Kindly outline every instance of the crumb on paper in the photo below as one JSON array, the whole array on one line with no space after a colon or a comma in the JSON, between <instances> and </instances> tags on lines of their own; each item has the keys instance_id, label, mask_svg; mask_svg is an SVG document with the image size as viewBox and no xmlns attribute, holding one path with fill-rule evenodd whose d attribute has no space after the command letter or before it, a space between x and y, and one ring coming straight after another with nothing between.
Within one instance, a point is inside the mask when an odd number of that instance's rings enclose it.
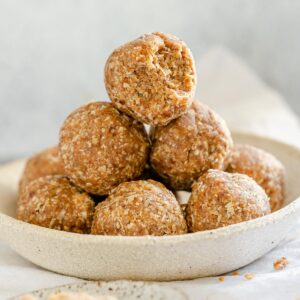
<instances>
[{"instance_id":1,"label":"crumb on paper","mask_svg":"<svg viewBox=\"0 0 300 300\"><path fill-rule=\"evenodd\" d=\"M287 266L288 262L286 258L284 257L282 257L274 261L273 265L275 270L281 270L285 268Z\"/></svg>"},{"instance_id":2,"label":"crumb on paper","mask_svg":"<svg viewBox=\"0 0 300 300\"><path fill-rule=\"evenodd\" d=\"M219 278L218 276L218 280L221 282L224 282L225 280L225 276L221 276Z\"/></svg>"},{"instance_id":3,"label":"crumb on paper","mask_svg":"<svg viewBox=\"0 0 300 300\"><path fill-rule=\"evenodd\" d=\"M248 273L244 275L245 279L250 280L254 278L255 276L255 275L251 273Z\"/></svg>"},{"instance_id":4,"label":"crumb on paper","mask_svg":"<svg viewBox=\"0 0 300 300\"><path fill-rule=\"evenodd\" d=\"M230 274L233 276L237 276L240 275L240 272L238 271L234 271Z\"/></svg>"}]
</instances>

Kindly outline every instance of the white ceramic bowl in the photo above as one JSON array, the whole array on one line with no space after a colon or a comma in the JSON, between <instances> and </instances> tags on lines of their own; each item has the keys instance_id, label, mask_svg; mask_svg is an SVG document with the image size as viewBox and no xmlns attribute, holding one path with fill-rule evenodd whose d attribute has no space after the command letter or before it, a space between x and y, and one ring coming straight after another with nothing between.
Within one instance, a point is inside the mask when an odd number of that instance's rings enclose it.
<instances>
[{"instance_id":1,"label":"white ceramic bowl","mask_svg":"<svg viewBox=\"0 0 300 300\"><path fill-rule=\"evenodd\" d=\"M25 223L14 219L14 214L16 199L16 185L23 165L19 162L3 167L0 171L0 223L0 237L5 241L19 254L30 261L49 270L68 275L89 279L102 279L106 280L123 279L146 280L178 280L222 274L241 267L259 258L276 246L292 228L300 212L300 202L297 198L300 194L300 150L294 147L271 139L249 134L233 134L235 142L251 144L262 148L272 153L282 161L287 170L287 199L284 207L278 211L264 217L218 229L190 234L175 236L153 237L148 236L140 237L127 237L83 235L52 230Z\"/></svg>"}]
</instances>

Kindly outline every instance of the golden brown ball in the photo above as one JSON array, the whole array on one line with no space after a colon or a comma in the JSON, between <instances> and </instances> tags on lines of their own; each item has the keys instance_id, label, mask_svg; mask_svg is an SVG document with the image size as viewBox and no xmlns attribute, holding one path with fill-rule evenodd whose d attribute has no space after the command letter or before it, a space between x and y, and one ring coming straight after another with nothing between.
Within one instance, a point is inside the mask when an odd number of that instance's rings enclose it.
<instances>
[{"instance_id":1,"label":"golden brown ball","mask_svg":"<svg viewBox=\"0 0 300 300\"><path fill-rule=\"evenodd\" d=\"M195 101L187 113L165 126L153 128L151 133L152 143L152 148L150 158L152 166L155 170L162 178L167 185L176 190L190 190L193 181L196 180L209 169L222 169L224 161L232 146L232 142L231 135L224 120L206 105Z\"/></svg>"},{"instance_id":2,"label":"golden brown ball","mask_svg":"<svg viewBox=\"0 0 300 300\"><path fill-rule=\"evenodd\" d=\"M63 160L66 173L75 184L86 191L93 194L100 195L108 194L108 192L122 182L134 179L141 175L148 158L149 146L148 137L142 124L123 114L113 107L111 103L103 102L93 102L79 108L69 115L62 126L60 133L60 153Z\"/></svg>"},{"instance_id":3,"label":"golden brown ball","mask_svg":"<svg viewBox=\"0 0 300 300\"><path fill-rule=\"evenodd\" d=\"M53 229L79 233L89 233L91 227L94 209L94 203L89 195L76 187L71 183L67 177L60 175L50 175L45 177L41 177L30 182L22 191L19 197L17 211L17 218L25 222Z\"/></svg>"},{"instance_id":4,"label":"golden brown ball","mask_svg":"<svg viewBox=\"0 0 300 300\"><path fill-rule=\"evenodd\" d=\"M196 85L196 72L193 58L191 52L184 42L172 35L155 32L157 33L147 34L116 49L110 56L107 61L105 68L105 85L109 96L115 106L120 110L133 117L141 122L153 125L164 125L186 112L192 101Z\"/></svg>"},{"instance_id":5,"label":"golden brown ball","mask_svg":"<svg viewBox=\"0 0 300 300\"><path fill-rule=\"evenodd\" d=\"M274 211L278 210L283 204L285 196L285 169L281 162L273 155L261 149L248 145L244 145L236 144L227 158L225 163L227 167L226 171L232 173L240 173L248 175L256 181L259 185L263 187L270 199L271 210Z\"/></svg>"},{"instance_id":6,"label":"golden brown ball","mask_svg":"<svg viewBox=\"0 0 300 300\"><path fill-rule=\"evenodd\" d=\"M64 166L62 161L59 155L59 151L57 146L54 146L43 151L33 156L27 160L22 176L19 183L19 192L30 182L35 179L49 175L64 175Z\"/></svg>"},{"instance_id":7,"label":"golden brown ball","mask_svg":"<svg viewBox=\"0 0 300 300\"><path fill-rule=\"evenodd\" d=\"M142 236L143 235L153 235L157 236L182 234L187 232L187 228L183 213L174 195L161 183L151 180L141 180L137 181L133 181L120 184L117 188L112 191L106 200L98 204L96 208L92 228L92 234L107 235Z\"/></svg>"},{"instance_id":8,"label":"golden brown ball","mask_svg":"<svg viewBox=\"0 0 300 300\"><path fill-rule=\"evenodd\" d=\"M200 177L198 181L193 184L192 191L186 210L188 227L190 232L200 231L213 229L226 226L261 217L270 213L269 199L264 190L251 178L246 175L236 173L232 174L217 170L210 170Z\"/></svg>"}]
</instances>

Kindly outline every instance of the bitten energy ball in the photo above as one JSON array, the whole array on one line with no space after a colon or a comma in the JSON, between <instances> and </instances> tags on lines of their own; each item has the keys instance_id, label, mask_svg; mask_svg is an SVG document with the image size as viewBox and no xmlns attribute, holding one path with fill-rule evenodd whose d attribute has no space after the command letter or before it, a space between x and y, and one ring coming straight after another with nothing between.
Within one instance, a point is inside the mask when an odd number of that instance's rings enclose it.
<instances>
[{"instance_id":1,"label":"bitten energy ball","mask_svg":"<svg viewBox=\"0 0 300 300\"><path fill-rule=\"evenodd\" d=\"M153 125L164 125L183 114L191 104L195 89L196 83L196 74L194 62L191 52L184 42L171 35L155 32L157 33L147 34L116 49L110 56L107 61L105 68L105 85L109 96L115 106L122 111L142 122Z\"/></svg>"},{"instance_id":2,"label":"bitten energy ball","mask_svg":"<svg viewBox=\"0 0 300 300\"><path fill-rule=\"evenodd\" d=\"M255 147L248 145L235 145L227 159L226 158L227 171L233 173L240 173L248 175L264 188L270 199L271 210L274 211L280 208L284 202L285 194L285 169L281 162L273 156L273 155Z\"/></svg>"},{"instance_id":3,"label":"bitten energy ball","mask_svg":"<svg viewBox=\"0 0 300 300\"><path fill-rule=\"evenodd\" d=\"M143 125L115 109L110 103L100 102L92 102L74 111L65 121L61 129L60 136L60 151L64 164L66 173L75 184L90 193L98 195L105 195L113 188L122 182L134 179L141 175L148 158L149 146L148 138Z\"/></svg>"},{"instance_id":4,"label":"bitten energy ball","mask_svg":"<svg viewBox=\"0 0 300 300\"><path fill-rule=\"evenodd\" d=\"M162 178L167 185L174 189L190 190L193 181L197 179L205 172L209 169L221 169L225 159L232 147L232 141L230 133L224 120L208 107L195 101L187 113L163 127L157 127L153 129L151 134L153 143L150 158L153 167Z\"/></svg>"},{"instance_id":5,"label":"bitten energy ball","mask_svg":"<svg viewBox=\"0 0 300 300\"><path fill-rule=\"evenodd\" d=\"M109 235L139 236L146 235L153 235L157 236L182 234L187 232L186 222L179 204L173 194L160 183L152 180L141 181L133 181L120 184L117 188L112 191L107 199L97 205L95 212L92 228L92 234Z\"/></svg>"},{"instance_id":6,"label":"bitten energy ball","mask_svg":"<svg viewBox=\"0 0 300 300\"><path fill-rule=\"evenodd\" d=\"M54 147L49 148L37 154L29 159L26 163L19 185L19 192L30 182L35 179L49 175L64 175L64 168L63 163L59 155L59 151L57 146Z\"/></svg>"},{"instance_id":7,"label":"bitten energy ball","mask_svg":"<svg viewBox=\"0 0 300 300\"><path fill-rule=\"evenodd\" d=\"M198 179L193 185L192 191L186 211L188 228L190 232L200 231L213 229L226 226L260 217L270 213L270 209L269 200L264 190L251 178L243 174L232 174L217 170L210 170Z\"/></svg>"},{"instance_id":8,"label":"bitten energy ball","mask_svg":"<svg viewBox=\"0 0 300 300\"><path fill-rule=\"evenodd\" d=\"M33 224L53 229L81 233L89 233L90 231L94 209L94 203L88 194L80 190L71 183L66 177L59 175L50 176L42 177L32 181L23 189L19 197L17 212L17 219Z\"/></svg>"}]
</instances>

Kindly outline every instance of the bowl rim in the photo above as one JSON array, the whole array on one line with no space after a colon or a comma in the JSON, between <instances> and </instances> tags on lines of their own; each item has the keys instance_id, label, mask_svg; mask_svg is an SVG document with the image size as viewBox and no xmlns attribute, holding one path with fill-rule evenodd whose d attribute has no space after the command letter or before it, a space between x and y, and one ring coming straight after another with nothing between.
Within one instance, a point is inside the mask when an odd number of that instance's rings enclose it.
<instances>
[{"instance_id":1,"label":"bowl rim","mask_svg":"<svg viewBox=\"0 0 300 300\"><path fill-rule=\"evenodd\" d=\"M278 210L265 216L251 220L215 229L179 235L153 236L120 236L98 235L73 233L51 229L28 223L19 220L0 212L0 225L1 227L5 226L10 228L10 230L20 231L53 239L59 239L62 241L70 241L78 243L89 243L124 244L135 244L152 245L158 243L176 243L212 239L223 237L233 234L238 234L247 230L255 229L260 227L264 227L272 223L276 223L278 222L287 216L297 211L300 211L300 195L295 200ZM249 132L239 131L233 131L232 136L241 136L252 139L268 140L270 143L277 144L277 146L286 148L300 159L300 148L292 144L287 143L271 137Z\"/></svg>"}]
</instances>

